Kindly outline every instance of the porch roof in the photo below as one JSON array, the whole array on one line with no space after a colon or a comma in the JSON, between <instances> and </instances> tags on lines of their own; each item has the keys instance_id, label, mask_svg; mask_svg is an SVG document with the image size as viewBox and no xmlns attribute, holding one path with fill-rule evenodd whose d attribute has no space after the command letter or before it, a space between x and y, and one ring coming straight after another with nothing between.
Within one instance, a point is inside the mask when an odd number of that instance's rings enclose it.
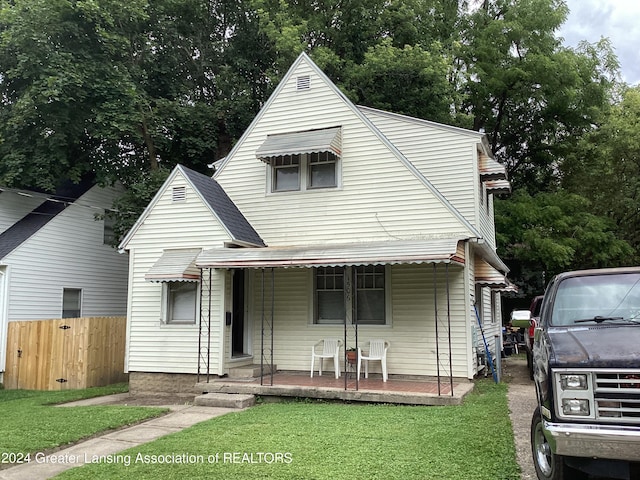
<instances>
[{"instance_id":1,"label":"porch roof","mask_svg":"<svg viewBox=\"0 0 640 480\"><path fill-rule=\"evenodd\" d=\"M220 248L203 251L196 260L196 266L202 268L247 268L296 267L318 267L362 265L440 263L452 263L464 266L465 260L458 252L458 243L463 238L446 238L441 239L406 241L371 242L304 246L251 248Z\"/></svg>"}]
</instances>

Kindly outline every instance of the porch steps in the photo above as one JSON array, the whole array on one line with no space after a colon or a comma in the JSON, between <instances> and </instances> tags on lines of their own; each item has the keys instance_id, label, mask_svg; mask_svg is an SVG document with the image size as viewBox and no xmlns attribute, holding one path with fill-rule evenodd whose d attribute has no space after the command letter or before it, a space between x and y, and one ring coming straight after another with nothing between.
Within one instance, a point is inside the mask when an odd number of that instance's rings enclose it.
<instances>
[{"instance_id":1,"label":"porch steps","mask_svg":"<svg viewBox=\"0 0 640 480\"><path fill-rule=\"evenodd\" d=\"M240 366L229 369L228 378L233 379L245 379L259 377L261 368L260 365L247 365L243 366ZM264 365L264 374L270 374L270 365ZM274 364L274 372L277 371L277 367Z\"/></svg>"},{"instance_id":2,"label":"porch steps","mask_svg":"<svg viewBox=\"0 0 640 480\"><path fill-rule=\"evenodd\" d=\"M195 397L193 405L200 406L233 408L240 409L247 408L255 404L255 395L249 394L214 393L208 393Z\"/></svg>"}]
</instances>

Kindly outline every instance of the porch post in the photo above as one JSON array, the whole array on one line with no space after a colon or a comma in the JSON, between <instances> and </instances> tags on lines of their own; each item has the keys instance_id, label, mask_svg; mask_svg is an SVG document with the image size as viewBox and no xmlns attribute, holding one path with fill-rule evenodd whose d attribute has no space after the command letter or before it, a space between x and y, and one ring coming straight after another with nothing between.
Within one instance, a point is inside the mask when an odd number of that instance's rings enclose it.
<instances>
[{"instance_id":1,"label":"porch post","mask_svg":"<svg viewBox=\"0 0 640 480\"><path fill-rule=\"evenodd\" d=\"M261 268L262 276L262 298L261 331L261 343L260 366L260 384L264 386L264 373L266 352L265 351L265 332L270 336L269 343L269 355L268 364L270 368L270 385L273 386L273 379L274 375L273 370L273 350L274 346L273 329L274 317L275 279L274 268L271 267L271 316L269 320L266 314L265 269Z\"/></svg>"},{"instance_id":2,"label":"porch post","mask_svg":"<svg viewBox=\"0 0 640 480\"><path fill-rule=\"evenodd\" d=\"M435 331L436 351L437 380L438 388L438 395L441 395L440 370L439 353L439 342L438 319L437 294L437 276L436 265L434 262L433 265L434 304Z\"/></svg>"},{"instance_id":3,"label":"porch post","mask_svg":"<svg viewBox=\"0 0 640 480\"><path fill-rule=\"evenodd\" d=\"M209 382L210 378L210 354L211 332L211 310L212 278L211 268L208 268L208 278L204 275L204 268L200 268L200 275L201 282L200 289L200 315L199 324L198 347L198 357L197 382L200 382L200 376L206 374L206 381ZM208 294L208 299L206 303L203 300L203 295L206 290Z\"/></svg>"},{"instance_id":4,"label":"porch post","mask_svg":"<svg viewBox=\"0 0 640 480\"><path fill-rule=\"evenodd\" d=\"M446 263L445 267L446 279L446 286L447 308L447 315L448 337L449 362L450 378L450 384L451 396L454 396L453 385L452 349L451 338L451 320L450 297L449 267L449 263Z\"/></svg>"}]
</instances>

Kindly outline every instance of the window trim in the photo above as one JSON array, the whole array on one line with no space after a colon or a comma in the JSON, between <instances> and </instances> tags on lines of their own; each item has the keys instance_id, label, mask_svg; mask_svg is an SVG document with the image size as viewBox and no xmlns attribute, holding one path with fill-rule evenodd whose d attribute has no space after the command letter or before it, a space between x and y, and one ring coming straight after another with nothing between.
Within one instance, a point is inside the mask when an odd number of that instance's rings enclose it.
<instances>
[{"instance_id":1,"label":"window trim","mask_svg":"<svg viewBox=\"0 0 640 480\"><path fill-rule=\"evenodd\" d=\"M359 326L368 328L389 327L392 325L392 302L391 265L385 264L384 266L384 323L358 323ZM325 322L319 323L317 317L318 313L316 281L317 277L316 273L320 267L309 268L311 298L309 319L312 326L329 326L344 325L345 319L341 319L337 322ZM356 266L342 266L344 277L344 288L349 292L354 292L354 268L359 268ZM354 326L353 316L356 312L353 295L345 295L345 314L347 321L347 325Z\"/></svg>"},{"instance_id":2,"label":"window trim","mask_svg":"<svg viewBox=\"0 0 640 480\"><path fill-rule=\"evenodd\" d=\"M184 281L162 281L161 308L161 319L160 317L161 324L169 326L197 326L200 315L200 304L199 300L200 296L200 289L201 287L200 282ZM195 284L196 291L195 294L195 302L194 321L175 321L169 318L171 310L169 303L170 299L170 286L173 284Z\"/></svg>"},{"instance_id":3,"label":"window trim","mask_svg":"<svg viewBox=\"0 0 640 480\"><path fill-rule=\"evenodd\" d=\"M275 157L271 157L269 162L266 162L267 174L267 194L276 194L296 192L323 191L340 189L342 185L342 168L341 157L332 152L318 152L314 153L309 153L282 155ZM277 159L286 157L299 157L298 174L298 187L293 189L276 189L276 170L280 168L291 168L287 166L276 165ZM321 164L334 164L334 184L325 186L313 186L311 181L312 163ZM318 162L312 162L314 154L319 156L326 155L330 160Z\"/></svg>"},{"instance_id":4,"label":"window trim","mask_svg":"<svg viewBox=\"0 0 640 480\"><path fill-rule=\"evenodd\" d=\"M64 287L63 286L62 293L61 318L82 318L83 300L83 293L84 293L82 288ZM78 315L65 315L65 293L70 291L78 292L78 310L77 308ZM73 310L74 312L77 310Z\"/></svg>"}]
</instances>

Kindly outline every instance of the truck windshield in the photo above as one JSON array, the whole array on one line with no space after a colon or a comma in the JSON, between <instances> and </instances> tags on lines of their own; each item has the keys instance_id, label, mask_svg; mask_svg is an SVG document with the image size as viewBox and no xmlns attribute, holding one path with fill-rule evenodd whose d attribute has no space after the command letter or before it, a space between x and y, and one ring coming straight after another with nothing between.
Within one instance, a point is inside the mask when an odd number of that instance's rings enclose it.
<instances>
[{"instance_id":1,"label":"truck windshield","mask_svg":"<svg viewBox=\"0 0 640 480\"><path fill-rule=\"evenodd\" d=\"M577 324L597 324L609 322L618 324L631 323L640 323L640 274L634 273L618 274L583 276L565 278L558 286L552 312L551 325L558 326L564 326Z\"/></svg>"}]
</instances>

